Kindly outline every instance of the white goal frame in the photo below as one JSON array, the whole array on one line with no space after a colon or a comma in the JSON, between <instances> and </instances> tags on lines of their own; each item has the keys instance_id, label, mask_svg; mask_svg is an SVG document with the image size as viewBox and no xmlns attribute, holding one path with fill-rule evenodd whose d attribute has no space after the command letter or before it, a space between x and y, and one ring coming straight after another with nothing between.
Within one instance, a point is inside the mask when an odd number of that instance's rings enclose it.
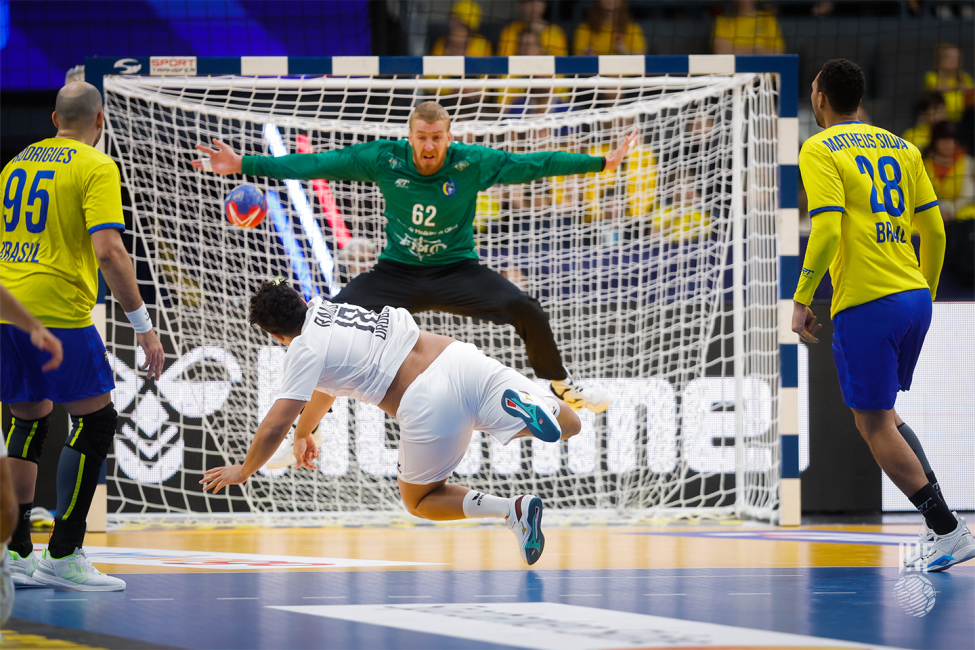
<instances>
[{"instance_id":1,"label":"white goal frame","mask_svg":"<svg viewBox=\"0 0 975 650\"><path fill-rule=\"evenodd\" d=\"M615 87L639 84L639 77L662 75L726 75L749 73L774 74L778 97L776 125L778 180L777 250L779 263L778 360L780 384L776 393L775 411L778 415L778 458L772 459L779 472L777 508L765 518L781 525L798 525L800 516L800 447L808 455L808 445L799 440L798 337L791 330L792 298L799 272L798 199L798 56L755 56L695 55L685 56L516 57L323 57L319 58L259 57L221 58L171 57L87 58L84 79L102 89L106 75L145 75L147 85L167 74L188 75L185 84L212 86L221 75L269 76L267 83L280 87L284 74L290 84L349 84L343 77L361 77L356 84L368 89L371 77L395 75L404 87L438 86L443 82L422 78L426 75L596 75ZM733 311L735 356L743 347L744 301L742 295L742 192L734 193L732 212L734 220ZM738 473L736 507L722 515L755 516L744 507L745 484L741 475L743 444L736 444ZM735 363L736 441L742 441L743 364ZM491 87L531 87L536 84L552 86L548 80L498 78L491 81ZM199 522L221 518L205 511L199 517L166 515L167 521ZM733 164L735 187L742 187L741 158ZM277 513L262 521L287 522L289 514ZM119 526L126 518L109 514L109 522ZM571 86L576 80L569 78L559 85ZM708 516L698 508L692 516ZM295 521L308 521L296 513ZM740 156L740 146L732 150Z\"/></svg>"}]
</instances>

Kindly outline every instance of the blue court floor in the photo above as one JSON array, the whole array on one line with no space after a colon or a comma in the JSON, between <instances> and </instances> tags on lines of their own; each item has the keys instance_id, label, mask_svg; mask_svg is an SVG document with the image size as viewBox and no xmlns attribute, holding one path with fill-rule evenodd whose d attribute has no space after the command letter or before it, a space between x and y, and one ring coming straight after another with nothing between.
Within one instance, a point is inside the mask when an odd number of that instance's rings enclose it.
<instances>
[{"instance_id":1,"label":"blue court floor","mask_svg":"<svg viewBox=\"0 0 975 650\"><path fill-rule=\"evenodd\" d=\"M17 590L12 629L42 623L58 638L106 647L367 649L380 648L427 649L550 648L554 650L677 647L684 648L817 647L975 648L975 563L957 566L945 573L902 573L892 561L892 541L906 537L903 532L875 532L793 529L786 542L776 538L785 528L709 531L633 530L604 529L587 542L579 531L565 531L575 542L559 544L560 529L547 532L550 542L538 568L467 569L463 554L483 554L481 534L494 546L507 542L508 530L474 529L451 541L454 554L440 563L380 567L290 568L285 560L268 561L266 570L229 552L222 561L255 570L208 570L203 555L189 555L192 571L169 572L163 552L146 554L156 565L128 565L124 593L82 593L39 588ZM584 549L598 539L609 540L608 564L632 564L624 568L564 568L594 562L586 553L604 554L605 548ZM737 567L673 566L702 563L700 546L725 558L714 564L747 563ZM668 554L672 567L639 568L655 551ZM404 560L402 549L393 538L377 560ZM831 557L861 566L807 566ZM438 532L424 530L402 544L422 544ZM380 551L363 537L362 549L373 556ZM410 531L385 531L385 537L410 536ZM344 531L320 531L321 536L357 534ZM126 534L110 536L122 547ZM412 560L430 560L421 550ZM829 547L822 558L814 546ZM859 543L844 545L845 534Z\"/></svg>"}]
</instances>

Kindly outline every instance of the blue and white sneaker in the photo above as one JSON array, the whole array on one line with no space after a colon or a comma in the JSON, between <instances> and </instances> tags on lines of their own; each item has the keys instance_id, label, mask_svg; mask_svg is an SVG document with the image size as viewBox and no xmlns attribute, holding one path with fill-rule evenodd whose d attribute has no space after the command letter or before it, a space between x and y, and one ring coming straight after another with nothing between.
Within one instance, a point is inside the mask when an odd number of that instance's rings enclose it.
<instances>
[{"instance_id":1,"label":"blue and white sneaker","mask_svg":"<svg viewBox=\"0 0 975 650\"><path fill-rule=\"evenodd\" d=\"M919 557L913 558L913 565L921 571L932 572L944 571L955 565L975 558L975 539L967 526L964 518L958 518L956 529L947 535L941 536L928 529L929 535L923 540L919 542Z\"/></svg>"},{"instance_id":2,"label":"blue and white sneaker","mask_svg":"<svg viewBox=\"0 0 975 650\"><path fill-rule=\"evenodd\" d=\"M509 513L505 520L509 528L518 540L521 555L526 564L533 565L540 558L544 548L545 541L541 529L541 524L543 504L539 498L533 495L520 495L509 498Z\"/></svg>"},{"instance_id":3,"label":"blue and white sneaker","mask_svg":"<svg viewBox=\"0 0 975 650\"><path fill-rule=\"evenodd\" d=\"M555 442L561 439L562 431L557 419L550 411L548 405L543 403L541 399L535 397L526 391L506 389L502 397L502 406L505 412L524 421L530 433L535 437L545 442Z\"/></svg>"}]
</instances>

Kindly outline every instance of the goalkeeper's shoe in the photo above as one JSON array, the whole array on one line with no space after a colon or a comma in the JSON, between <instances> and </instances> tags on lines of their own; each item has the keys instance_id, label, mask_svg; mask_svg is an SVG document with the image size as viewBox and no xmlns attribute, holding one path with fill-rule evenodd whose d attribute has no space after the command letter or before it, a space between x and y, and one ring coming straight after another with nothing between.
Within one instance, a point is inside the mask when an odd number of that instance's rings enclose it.
<instances>
[{"instance_id":1,"label":"goalkeeper's shoe","mask_svg":"<svg viewBox=\"0 0 975 650\"><path fill-rule=\"evenodd\" d=\"M975 558L975 539L967 526L964 518L958 518L957 526L952 532L945 535L939 535L925 526L918 543L917 552L905 555L905 566L912 566L922 571L933 572L943 571L955 565Z\"/></svg>"},{"instance_id":2,"label":"goalkeeper's shoe","mask_svg":"<svg viewBox=\"0 0 975 650\"><path fill-rule=\"evenodd\" d=\"M78 547L74 553L59 559L52 558L49 551L45 549L37 569L34 574L34 579L46 585L80 591L120 591L126 589L126 583L121 579L101 573L98 569L94 567L82 548Z\"/></svg>"},{"instance_id":3,"label":"goalkeeper's shoe","mask_svg":"<svg viewBox=\"0 0 975 650\"><path fill-rule=\"evenodd\" d=\"M608 390L587 385L580 382L574 382L570 376L563 380L551 382L551 389L554 394L576 411L586 408L595 413L603 413L612 402L612 396Z\"/></svg>"},{"instance_id":4,"label":"goalkeeper's shoe","mask_svg":"<svg viewBox=\"0 0 975 650\"><path fill-rule=\"evenodd\" d=\"M30 524L32 529L43 529L47 530L53 528L54 524L54 517L51 512L44 508L36 506L32 508L30 518Z\"/></svg>"},{"instance_id":5,"label":"goalkeeper's shoe","mask_svg":"<svg viewBox=\"0 0 975 650\"><path fill-rule=\"evenodd\" d=\"M521 555L526 564L533 565L540 558L544 548L544 536L541 531L541 524L543 505L541 500L533 495L517 495L509 499L509 513L505 520L507 525L517 538Z\"/></svg>"},{"instance_id":6,"label":"goalkeeper's shoe","mask_svg":"<svg viewBox=\"0 0 975 650\"><path fill-rule=\"evenodd\" d=\"M560 425L557 419L550 411L550 404L553 409L557 403L549 398L538 399L526 391L507 389L502 396L502 408L506 413L523 421L531 434L545 442L555 442L560 440L562 434Z\"/></svg>"},{"instance_id":7,"label":"goalkeeper's shoe","mask_svg":"<svg viewBox=\"0 0 975 650\"><path fill-rule=\"evenodd\" d=\"M34 579L34 575L39 563L36 555L32 552L25 557L20 555L17 551L6 549L6 554L11 577L14 585L18 587L25 586L41 586L41 583Z\"/></svg>"}]
</instances>

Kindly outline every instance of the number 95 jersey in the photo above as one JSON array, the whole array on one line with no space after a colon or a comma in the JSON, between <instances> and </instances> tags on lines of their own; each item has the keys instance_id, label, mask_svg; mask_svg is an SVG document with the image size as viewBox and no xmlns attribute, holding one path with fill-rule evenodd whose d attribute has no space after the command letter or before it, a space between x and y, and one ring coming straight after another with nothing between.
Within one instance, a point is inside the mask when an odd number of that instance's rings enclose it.
<instances>
[{"instance_id":1,"label":"number 95 jersey","mask_svg":"<svg viewBox=\"0 0 975 650\"><path fill-rule=\"evenodd\" d=\"M350 396L358 400L375 405L381 402L400 367L419 338L419 329L410 313L406 309L385 307L380 314L352 305L335 304L318 297L310 302L301 334L292 341L285 356L282 385L276 399L310 400L315 389L333 396Z\"/></svg>"},{"instance_id":2,"label":"number 95 jersey","mask_svg":"<svg viewBox=\"0 0 975 650\"><path fill-rule=\"evenodd\" d=\"M90 313L96 301L98 286L97 265L90 234L105 228L124 229L119 171L112 158L77 140L62 138L49 138L29 146L4 167L0 180L3 197L2 210L4 225L0 238L0 275L4 284L45 326L59 328L79 328L92 326Z\"/></svg>"},{"instance_id":3,"label":"number 95 jersey","mask_svg":"<svg viewBox=\"0 0 975 650\"><path fill-rule=\"evenodd\" d=\"M895 293L928 287L919 267L911 239L914 215L937 206L937 199L917 147L884 130L858 122L846 122L831 127L805 141L799 156L800 171L807 196L810 216L832 211L841 212L841 244L829 268L834 288L832 314Z\"/></svg>"}]
</instances>

